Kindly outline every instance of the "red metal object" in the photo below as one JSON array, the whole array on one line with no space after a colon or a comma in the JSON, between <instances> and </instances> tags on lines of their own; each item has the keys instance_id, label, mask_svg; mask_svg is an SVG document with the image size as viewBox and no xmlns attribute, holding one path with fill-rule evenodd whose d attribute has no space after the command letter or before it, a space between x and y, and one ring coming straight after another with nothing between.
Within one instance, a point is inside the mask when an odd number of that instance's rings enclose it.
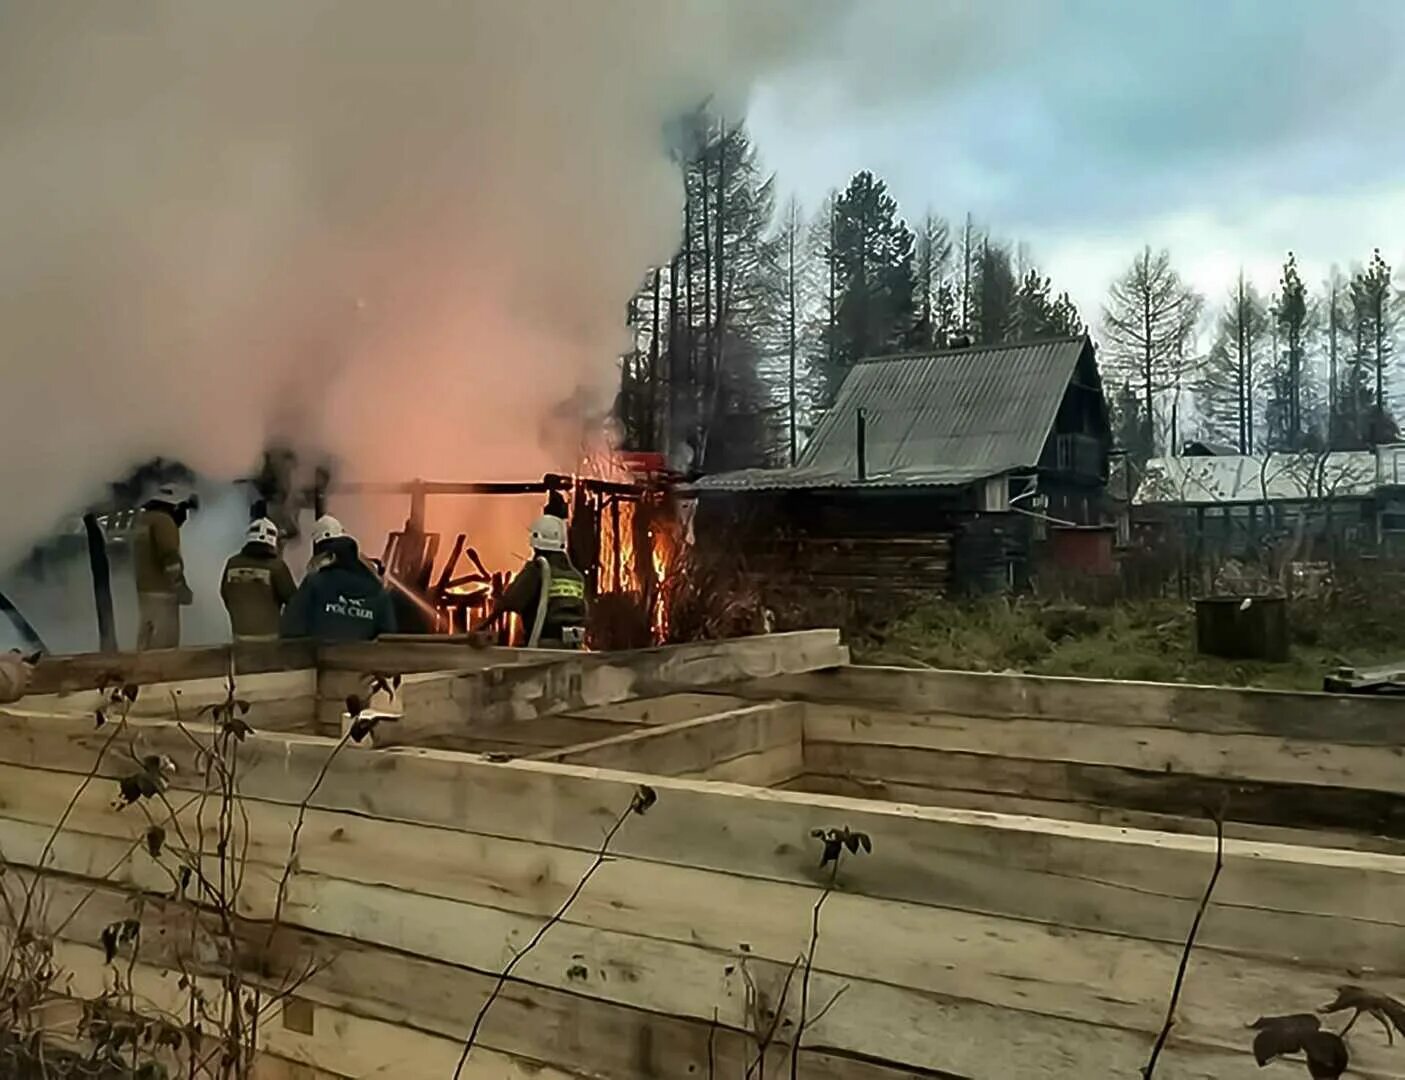
<instances>
[{"instance_id":1,"label":"red metal object","mask_svg":"<svg viewBox=\"0 0 1405 1080\"><path fill-rule=\"evenodd\" d=\"M1113 553L1116 528L1110 526L1055 527L1050 530L1051 549L1054 563L1062 568L1077 570L1092 575L1112 575L1117 571Z\"/></svg>"},{"instance_id":2,"label":"red metal object","mask_svg":"<svg viewBox=\"0 0 1405 1080\"><path fill-rule=\"evenodd\" d=\"M666 454L659 452L631 451L623 451L618 453L618 458L622 466L633 474L641 476L655 476L668 473Z\"/></svg>"}]
</instances>

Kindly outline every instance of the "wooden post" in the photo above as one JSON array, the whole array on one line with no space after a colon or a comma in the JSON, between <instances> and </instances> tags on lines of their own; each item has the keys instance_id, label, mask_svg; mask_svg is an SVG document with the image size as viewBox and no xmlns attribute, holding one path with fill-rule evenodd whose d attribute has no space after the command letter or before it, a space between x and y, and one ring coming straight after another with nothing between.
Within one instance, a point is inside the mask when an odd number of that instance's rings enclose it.
<instances>
[{"instance_id":1,"label":"wooden post","mask_svg":"<svg viewBox=\"0 0 1405 1080\"><path fill-rule=\"evenodd\" d=\"M622 559L620 547L621 542L619 504L619 495L611 499L611 524L613 539L613 591L622 592Z\"/></svg>"},{"instance_id":2,"label":"wooden post","mask_svg":"<svg viewBox=\"0 0 1405 1080\"><path fill-rule=\"evenodd\" d=\"M83 521L87 537L90 567L93 583L100 651L108 653L117 651L117 646L110 569L105 536L95 515L91 512L84 515Z\"/></svg>"},{"instance_id":3,"label":"wooden post","mask_svg":"<svg viewBox=\"0 0 1405 1080\"><path fill-rule=\"evenodd\" d=\"M411 484L409 523L411 531L423 535L426 530L426 494L424 481L417 478Z\"/></svg>"}]
</instances>

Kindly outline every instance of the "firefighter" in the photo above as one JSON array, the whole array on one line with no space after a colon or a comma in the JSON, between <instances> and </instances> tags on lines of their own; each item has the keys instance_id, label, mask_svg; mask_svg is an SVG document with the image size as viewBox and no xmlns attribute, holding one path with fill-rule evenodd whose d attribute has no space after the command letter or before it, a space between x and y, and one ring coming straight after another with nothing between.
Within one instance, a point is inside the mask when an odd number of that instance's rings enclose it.
<instances>
[{"instance_id":1,"label":"firefighter","mask_svg":"<svg viewBox=\"0 0 1405 1080\"><path fill-rule=\"evenodd\" d=\"M278 641L280 617L283 609L297 589L292 576L279 551L281 537L278 527L266 517L252 521L247 531L245 545L226 562L221 582L221 596L228 612L235 643Z\"/></svg>"},{"instance_id":2,"label":"firefighter","mask_svg":"<svg viewBox=\"0 0 1405 1080\"><path fill-rule=\"evenodd\" d=\"M307 565L306 573L311 574L332 561L332 553L335 547L334 541L347 536L344 526L337 518L325 514L315 520L311 536L312 554ZM362 553L360 557L363 563L384 581L385 567L380 559L368 557Z\"/></svg>"},{"instance_id":3,"label":"firefighter","mask_svg":"<svg viewBox=\"0 0 1405 1080\"><path fill-rule=\"evenodd\" d=\"M17 651L0 652L0 704L7 704L20 700L27 691L32 673L32 664Z\"/></svg>"},{"instance_id":4,"label":"firefighter","mask_svg":"<svg viewBox=\"0 0 1405 1080\"><path fill-rule=\"evenodd\" d=\"M309 575L331 562L331 548L329 542L346 535L343 525L337 518L324 514L315 520L311 534L312 553L306 569L306 574Z\"/></svg>"},{"instance_id":5,"label":"firefighter","mask_svg":"<svg viewBox=\"0 0 1405 1080\"><path fill-rule=\"evenodd\" d=\"M137 646L139 650L175 648L180 645L180 608L193 603L193 596L185 578L181 549L180 531L190 512L198 506L198 500L192 491L182 485L164 484L148 499L138 516L134 534L134 567L138 605L139 625Z\"/></svg>"},{"instance_id":6,"label":"firefighter","mask_svg":"<svg viewBox=\"0 0 1405 1080\"><path fill-rule=\"evenodd\" d=\"M529 630L527 647L580 649L584 644L587 611L584 579L572 564L566 550L566 523L554 515L543 515L532 526L530 537L533 556L522 568L499 598L485 623L484 629L508 612L519 615Z\"/></svg>"},{"instance_id":7,"label":"firefighter","mask_svg":"<svg viewBox=\"0 0 1405 1080\"><path fill-rule=\"evenodd\" d=\"M335 536L329 526L314 530L314 563L318 566L306 576L282 612L280 631L283 638L312 638L322 643L374 640L382 634L395 632L396 624L390 598L379 576L361 557L356 540L344 532L337 523ZM322 527L328 519L323 518L317 524Z\"/></svg>"}]
</instances>

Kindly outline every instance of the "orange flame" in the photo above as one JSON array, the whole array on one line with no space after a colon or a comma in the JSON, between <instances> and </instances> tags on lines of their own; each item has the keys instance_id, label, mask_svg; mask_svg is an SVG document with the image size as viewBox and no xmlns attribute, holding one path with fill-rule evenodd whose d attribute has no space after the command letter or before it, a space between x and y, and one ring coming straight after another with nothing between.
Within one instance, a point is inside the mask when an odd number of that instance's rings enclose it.
<instances>
[{"instance_id":1,"label":"orange flame","mask_svg":"<svg viewBox=\"0 0 1405 1080\"><path fill-rule=\"evenodd\" d=\"M647 609L651 633L657 644L667 640L668 626L667 582L674 555L674 539L668 524L666 502L646 495L642 501L622 498L605 505L599 524L599 564L598 588L601 593L633 593ZM620 475L634 477L613 461L601 470L613 478ZM643 539L650 549L641 555L637 544Z\"/></svg>"}]
</instances>

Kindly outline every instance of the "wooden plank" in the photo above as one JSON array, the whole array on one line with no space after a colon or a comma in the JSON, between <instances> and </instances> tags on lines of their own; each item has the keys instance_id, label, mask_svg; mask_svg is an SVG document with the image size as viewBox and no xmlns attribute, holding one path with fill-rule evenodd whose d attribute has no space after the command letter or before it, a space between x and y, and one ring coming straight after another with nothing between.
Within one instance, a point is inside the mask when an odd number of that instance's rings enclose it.
<instances>
[{"instance_id":1,"label":"wooden plank","mask_svg":"<svg viewBox=\"0 0 1405 1080\"><path fill-rule=\"evenodd\" d=\"M1190 816L997 792L970 791L908 783L863 776L803 773L772 785L784 790L924 806L934 806L1042 817L1148 831L1204 835L1213 828L1203 812ZM1405 855L1405 841L1366 834L1262 825L1231 820L1225 822L1225 836L1250 842L1308 846Z\"/></svg>"},{"instance_id":2,"label":"wooden plank","mask_svg":"<svg viewBox=\"0 0 1405 1080\"><path fill-rule=\"evenodd\" d=\"M110 700L111 691L79 690L60 694L28 695L18 704L23 711L36 714L57 713L93 717L99 709L111 713L125 709L131 717L151 719L183 719L194 721L202 709L225 701L228 694L228 679L222 676L142 685L134 702L114 708ZM272 731L310 731L312 726L318 674L310 668L296 670L239 676L236 682L235 697L251 706L245 718L255 728Z\"/></svg>"},{"instance_id":3,"label":"wooden plank","mask_svg":"<svg viewBox=\"0 0 1405 1080\"><path fill-rule=\"evenodd\" d=\"M561 653L549 650L508 649L493 647L481 648L450 636L430 635L397 636L387 640L365 643L348 643L322 646L318 651L317 667L325 671L354 671L389 676L422 672L461 670L477 670L514 664L550 662L559 658Z\"/></svg>"},{"instance_id":4,"label":"wooden plank","mask_svg":"<svg viewBox=\"0 0 1405 1080\"><path fill-rule=\"evenodd\" d=\"M779 747L793 747L790 757L801 758L802 706L791 702L747 706L708 716L645 729L581 745L535 755L534 760L551 761L665 776L692 776L705 779L730 762Z\"/></svg>"},{"instance_id":5,"label":"wooden plank","mask_svg":"<svg viewBox=\"0 0 1405 1080\"><path fill-rule=\"evenodd\" d=\"M354 695L369 708L403 718L407 713L413 717L421 734L413 741L418 745L475 752L508 752L516 756L602 739L639 726L627 720L615 722L564 715L551 715L519 719L496 719L473 716L471 705L478 695L475 674L450 672L414 673L401 677L400 685L390 694L372 688L371 678L355 672L333 671L321 673L319 684L319 733L338 737L349 694ZM376 745L391 745L404 739L402 733L386 731ZM437 734L422 734L430 728Z\"/></svg>"},{"instance_id":6,"label":"wooden plank","mask_svg":"<svg viewBox=\"0 0 1405 1080\"><path fill-rule=\"evenodd\" d=\"M475 704L479 714L496 710L503 716L522 717L562 711L576 713L583 709L640 697L655 696L675 690L836 666L847 662L848 650L839 644L838 631L818 630L677 646L627 653L578 654L563 663L519 667L487 672L478 685L485 691Z\"/></svg>"},{"instance_id":7,"label":"wooden plank","mask_svg":"<svg viewBox=\"0 0 1405 1080\"><path fill-rule=\"evenodd\" d=\"M250 1080L349 1080L351 1079L311 1065L294 1062L265 1052L259 1055L254 1063Z\"/></svg>"},{"instance_id":8,"label":"wooden plank","mask_svg":"<svg viewBox=\"0 0 1405 1080\"><path fill-rule=\"evenodd\" d=\"M1152 945L1118 937L1047 928L908 905L876 904L869 898L836 892L826 907L825 933L817 957L816 994L823 1000L845 986L845 1008L833 1010L814 1030L818 1044L908 1062L947 1066L941 1028L910 1022L937 1001L975 1003L1009 1034L1029 1022L1024 1014L1089 1026L1075 1045L1097 1044L1109 1031L1154 1034L1180 948L1175 944ZM778 960L807 937L806 915L815 891L797 888L788 902L770 885L770 902L714 889L701 893L657 882L654 896L633 887L633 904L621 905L615 888L597 897L594 883L581 898L618 924L666 914L699 940L689 945L576 923L575 909L518 967L524 980L705 1019L716 1009L726 1024L742 1024L735 981L727 982L740 954L710 950L709 941L728 942L744 928L750 956ZM301 874L295 875L287 916L316 929L485 970L484 957L502 964L535 928L531 920L461 902ZM1194 958L1177 1030L1184 1045L1234 1051L1243 1045L1243 1018L1280 997L1284 986L1316 1001L1344 977L1343 972L1265 965L1204 950ZM1381 1050L1358 1055L1361 1066L1395 1068ZM851 970L881 971L881 981ZM608 863L600 875L614 875L618 864ZM733 887L757 888L759 883L739 881Z\"/></svg>"},{"instance_id":9,"label":"wooden plank","mask_svg":"<svg viewBox=\"0 0 1405 1080\"><path fill-rule=\"evenodd\" d=\"M407 745L453 745L453 738L465 734L465 725L503 723L559 713L572 714L638 697L657 696L685 688L833 666L847 662L848 650L839 643L838 631L818 630L613 653L545 653L547 659L461 671L446 671L405 678L398 696L402 719L392 738ZM361 685L365 671L393 674L396 668L453 660L453 650L437 645L396 645L391 655L377 657L374 644L326 650L319 695L325 700L318 717L323 731L330 733L332 720L339 720L346 694Z\"/></svg>"},{"instance_id":10,"label":"wooden plank","mask_svg":"<svg viewBox=\"0 0 1405 1080\"><path fill-rule=\"evenodd\" d=\"M679 774L681 779L703 779L766 788L781 786L804 772L803 747L800 740L792 740L734 758L728 761L711 765L705 772Z\"/></svg>"},{"instance_id":11,"label":"wooden plank","mask_svg":"<svg viewBox=\"0 0 1405 1080\"><path fill-rule=\"evenodd\" d=\"M1258 846L1243 854L1231 844L1223 904L1205 926L1203 944L1266 956L1307 957L1328 965L1368 954L1377 969L1405 968L1405 939L1399 925L1405 914L1396 902L1405 892L1405 862L1387 857ZM589 851L551 853L548 859L536 845L477 835L470 846L454 842L452 834L351 815L309 811L298 861L308 872L371 884L397 884L476 903L499 904L508 896L534 897L532 912L547 915L594 857ZM695 902L706 906L687 919L688 933L674 926L684 941L701 942L698 927L713 915L717 894L756 892L742 907L802 905L812 887L742 879L742 885L695 865L665 866L627 859L621 850L579 911L583 917L597 901L604 906L600 918L628 920L611 926L637 932L641 896L678 882L668 893L679 897L667 918L680 920ZM1138 890L1121 900L1099 880L1067 882L1058 874L1035 875L1026 887L1062 893L1070 919L1059 920L1050 897L1003 899L1004 907L1024 918L1038 910L1047 920L1174 943L1194 902ZM7 830L6 857L19 863L36 856L46 838L42 827L66 807L75 784L65 775L28 769L21 786L12 767L0 770L4 818L34 828ZM88 858L64 869L91 877L123 844L140 838L146 820L110 811L109 791L94 786L75 805L68 820L73 834L108 837L122 843L97 859L75 841L55 852L55 858ZM254 831L249 858L276 868L284 858L293 815L291 808L249 800L245 805ZM652 813L621 832L621 844L647 829ZM945 896L926 896L925 903L944 908L965 906ZM460 852L453 866L443 866L442 853L449 846ZM1272 895L1259 896L1255 876L1276 888ZM1313 874L1302 863L1309 858L1330 868ZM148 874L136 884L160 888L162 879ZM717 931L720 949L732 932L724 922ZM1300 885L1298 892L1279 895L1278 883ZM1376 867L1374 874L1349 873L1351 865ZM855 888L866 863L860 859L853 868ZM1121 843L1105 845L1132 855L1124 836ZM718 822L718 831L747 828ZM617 895L603 883L621 880ZM1182 881L1182 886L1193 894L1196 881Z\"/></svg>"},{"instance_id":12,"label":"wooden plank","mask_svg":"<svg viewBox=\"0 0 1405 1080\"><path fill-rule=\"evenodd\" d=\"M617 702L595 708L584 709L570 714L578 718L602 721L655 724L667 724L712 715L749 704L749 699L719 693L684 692Z\"/></svg>"},{"instance_id":13,"label":"wooden plank","mask_svg":"<svg viewBox=\"0 0 1405 1080\"><path fill-rule=\"evenodd\" d=\"M1196 901L1211 851L1210 839L949 809L903 806L658 778L659 805L616 839L616 854L800 884L822 881L810 831L846 824L881 839L883 858L855 862L850 886L870 895L1123 933L1164 941L1179 940ZM327 767L312 805L591 852L634 792L634 780L579 767L531 763L502 765L435 751L376 752L347 748ZM1268 928L1274 912L1375 921L1395 918L1381 898L1399 887L1401 862L1383 855L1232 842L1220 894L1225 908ZM312 738L253 736L244 744L240 770L245 793L286 803L301 801L323 769L330 743ZM71 770L65 791L73 790L72 772L86 772L103 732L62 727L66 721L38 723L0 723L0 756L26 764L48 763ZM192 751L184 737L157 726L141 738L142 751L168 753L180 764L176 785L195 775ZM1236 948L1260 935L1258 929L1207 926L1206 942ZM6 799L14 782L0 787Z\"/></svg>"},{"instance_id":14,"label":"wooden plank","mask_svg":"<svg viewBox=\"0 0 1405 1080\"><path fill-rule=\"evenodd\" d=\"M1132 725L1222 734L1258 734L1350 745L1398 746L1405 742L1405 700L1368 698L1326 694L1026 675L851 666L831 671L781 677L727 689L741 696L859 704L911 713L946 713L964 716L1041 718L1093 724Z\"/></svg>"},{"instance_id":15,"label":"wooden plank","mask_svg":"<svg viewBox=\"0 0 1405 1080\"><path fill-rule=\"evenodd\" d=\"M821 630L618 653L575 653L554 662L491 668L453 681L449 703L436 708L414 707L408 694L395 738L410 745L461 733L465 723L490 723L527 719L555 713L570 713L643 696L655 696L681 689L836 666L847 662L848 650L838 643L838 632Z\"/></svg>"},{"instance_id":16,"label":"wooden plank","mask_svg":"<svg viewBox=\"0 0 1405 1080\"><path fill-rule=\"evenodd\" d=\"M1203 776L1064 761L894 747L812 742L805 745L806 768L815 773L957 791L995 793L1077 803L1087 803L1182 816L1204 816L1206 809L1226 804L1234 821L1289 828L1351 832L1405 840L1405 795L1348 787L1259 782L1232 777Z\"/></svg>"},{"instance_id":17,"label":"wooden plank","mask_svg":"<svg viewBox=\"0 0 1405 1080\"><path fill-rule=\"evenodd\" d=\"M95 653L43 657L36 666L31 686L33 694L65 693L99 688L103 685L162 683L224 676L230 669L231 659L237 674L252 674L314 668L316 664L316 651L310 642L278 642L107 654Z\"/></svg>"},{"instance_id":18,"label":"wooden plank","mask_svg":"<svg viewBox=\"0 0 1405 1080\"><path fill-rule=\"evenodd\" d=\"M1338 745L1328 742L1242 734L1213 734L1127 725L1097 724L1039 719L994 719L946 714L911 714L844 705L813 704L806 707L806 743L855 745L899 749L951 751L1004 757L1122 767L1141 771L1186 774L1252 782L1352 788L1405 795L1405 744L1393 746Z\"/></svg>"},{"instance_id":19,"label":"wooden plank","mask_svg":"<svg viewBox=\"0 0 1405 1080\"><path fill-rule=\"evenodd\" d=\"M580 993L557 991L513 979L498 996L482 1028L478 1044L514 1057L538 1060L617 1080L651 1080L663 1076L705 1076L710 1056L717 1076L740 1077L756 1056L755 1041L748 1032L645 1010L614 1005ZM496 985L496 976L426 958L284 926L274 933L271 946L265 925L240 920L233 927L240 957L259 958L256 979L276 988L297 980L310 970L317 973L299 987L299 996L360 1016L459 1039ZM119 890L53 878L44 885L53 926L75 915L62 932L65 940L86 943L98 940L104 927L131 916L131 897ZM191 958L190 908L152 897L143 909L143 960L158 967L194 969L204 974L217 974ZM804 1076L818 1080L893 1080L932 1075L808 1050L803 1054ZM784 1056L777 1047L767 1060L775 1075L783 1075ZM193 951L208 957L217 953L202 946ZM765 987L777 997L779 987Z\"/></svg>"},{"instance_id":20,"label":"wooden plank","mask_svg":"<svg viewBox=\"0 0 1405 1080\"><path fill-rule=\"evenodd\" d=\"M306 1034L274 1019L259 1026L259 1046L286 1061L307 1065L342 1076L387 1079L410 1076L451 1076L462 1049L461 1042L359 1016L320 1004L314 1004L314 1034ZM64 992L78 999L97 999L109 985L111 970L99 949L61 940L54 948L55 963L71 977ZM582 1080L580 1074L507 1055L485 1047L475 1050L461 1075L472 1080ZM129 966L136 997L153 1011L180 1016L185 1012L185 991L179 988L179 973L138 961ZM193 979L211 1001L221 1000L218 980L197 976Z\"/></svg>"},{"instance_id":21,"label":"wooden plank","mask_svg":"<svg viewBox=\"0 0 1405 1080\"><path fill-rule=\"evenodd\" d=\"M568 663L656 666L667 663L696 667L723 656L750 660L764 667L776 667L767 661L779 653L802 651L822 645L838 646L840 639L838 630L810 630L607 653L565 653L553 650L487 649L428 638L417 642L361 643L324 646L319 653L319 667L325 670L347 670L388 675L435 671L474 670L515 666L551 666Z\"/></svg>"},{"instance_id":22,"label":"wooden plank","mask_svg":"<svg viewBox=\"0 0 1405 1080\"><path fill-rule=\"evenodd\" d=\"M441 748L480 752L478 746L493 742L499 748L513 748L518 757L597 742L634 729L643 729L644 725L625 721L590 720L562 715L541 717L530 720L471 725L462 737L454 739L452 744Z\"/></svg>"}]
</instances>

